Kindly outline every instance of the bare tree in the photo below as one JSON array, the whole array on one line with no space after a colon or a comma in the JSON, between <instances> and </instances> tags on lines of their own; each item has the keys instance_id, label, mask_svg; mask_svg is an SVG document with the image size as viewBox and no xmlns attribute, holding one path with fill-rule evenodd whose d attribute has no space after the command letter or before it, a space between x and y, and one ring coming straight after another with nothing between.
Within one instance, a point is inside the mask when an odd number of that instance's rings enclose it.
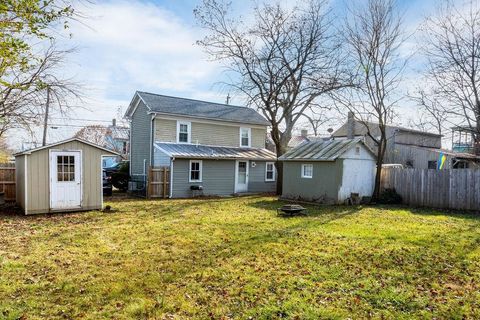
<instances>
[{"instance_id":1,"label":"bare tree","mask_svg":"<svg viewBox=\"0 0 480 320\"><path fill-rule=\"evenodd\" d=\"M50 102L52 110L64 115L70 108L73 102L78 102L82 97L80 89L80 85L71 79L67 79L57 76L59 70L63 65L65 56L72 52L72 50L58 50L52 43L35 62L19 69L13 68L5 70L5 74L0 75L2 79L8 78L9 85L4 85L0 82L0 138L8 129L19 128L25 128L29 129L32 125L38 125L43 122L46 109L47 91L50 91Z\"/></svg>"},{"instance_id":2,"label":"bare tree","mask_svg":"<svg viewBox=\"0 0 480 320\"><path fill-rule=\"evenodd\" d=\"M459 6L458 2L448 1L438 9L438 14L428 19L425 25L425 53L428 59L428 69L426 75L428 79L434 83L432 93L438 104L438 108L448 115L448 121L452 124L460 125L470 130L472 138L476 145L480 145L480 18L480 5L478 1L463 2L465 6Z\"/></svg>"},{"instance_id":3,"label":"bare tree","mask_svg":"<svg viewBox=\"0 0 480 320\"><path fill-rule=\"evenodd\" d=\"M400 58L398 51L399 47L403 42L401 27L401 18L396 12L396 6L394 0L368 0L365 5L359 5L349 8L349 14L345 23L345 41L348 46L349 55L348 60L351 70L355 71L356 84L355 88L349 88L334 96L334 102L339 109L346 109L354 114L357 121L364 125L368 136L375 143L377 159L377 167L373 200L379 197L381 173L385 155L388 137L386 131L387 125L391 120L395 112L395 106L399 99L397 93L398 87L406 61ZM372 128L372 121L378 123L378 127Z\"/></svg>"},{"instance_id":4,"label":"bare tree","mask_svg":"<svg viewBox=\"0 0 480 320\"><path fill-rule=\"evenodd\" d=\"M194 12L198 22L209 34L198 42L214 60L221 61L233 75L231 82L227 84L247 97L247 104L258 109L270 123L272 139L276 147L277 157L286 152L288 143L291 139L294 126L316 99L328 92L344 86L341 69L339 45L335 36L326 1L306 1L303 6L287 10L278 3L274 4L264 3L254 8L254 21L248 24L238 17L230 18L231 5L222 1L205 0ZM278 161L277 166L278 177L277 192L281 192L282 166Z\"/></svg>"},{"instance_id":5,"label":"bare tree","mask_svg":"<svg viewBox=\"0 0 480 320\"><path fill-rule=\"evenodd\" d=\"M308 108L309 109L304 111L304 115L313 131L314 136L318 136L320 133L320 128L327 123L333 119L333 118L328 115L327 114L328 109L315 106L311 106Z\"/></svg>"},{"instance_id":6,"label":"bare tree","mask_svg":"<svg viewBox=\"0 0 480 320\"><path fill-rule=\"evenodd\" d=\"M419 105L421 112L420 117L414 120L412 119L411 123L414 127L418 128L423 131L435 130L438 134L442 135L443 134L446 123L448 123L449 114L442 106L437 97L433 93L423 90L419 90L415 95L410 97L411 99Z\"/></svg>"}]
</instances>

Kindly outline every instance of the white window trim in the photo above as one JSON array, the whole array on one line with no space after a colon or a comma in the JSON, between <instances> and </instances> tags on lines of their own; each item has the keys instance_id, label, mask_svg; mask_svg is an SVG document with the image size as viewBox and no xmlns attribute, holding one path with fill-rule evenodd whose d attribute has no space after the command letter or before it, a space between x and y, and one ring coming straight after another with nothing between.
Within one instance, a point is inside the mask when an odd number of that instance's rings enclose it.
<instances>
[{"instance_id":1,"label":"white window trim","mask_svg":"<svg viewBox=\"0 0 480 320\"><path fill-rule=\"evenodd\" d=\"M203 168L203 161L201 160L190 160L189 163L189 182L192 183L202 182ZM199 163L199 180L193 180L191 179L192 163Z\"/></svg>"},{"instance_id":2,"label":"white window trim","mask_svg":"<svg viewBox=\"0 0 480 320\"><path fill-rule=\"evenodd\" d=\"M240 141L240 147L251 147L251 142L252 138L251 133L251 128L244 127L240 127L239 133ZM248 132L248 145L242 145L242 132L243 130L247 130Z\"/></svg>"},{"instance_id":3,"label":"white window trim","mask_svg":"<svg viewBox=\"0 0 480 320\"><path fill-rule=\"evenodd\" d=\"M265 165L265 180L266 182L270 182L275 181L276 177L276 172L275 163L273 162L266 162ZM267 177L268 167L269 164L271 164L273 168L273 174L272 179L268 179Z\"/></svg>"},{"instance_id":4,"label":"white window trim","mask_svg":"<svg viewBox=\"0 0 480 320\"><path fill-rule=\"evenodd\" d=\"M182 121L178 120L177 122L176 139L177 143L190 144L191 142L191 122L187 121ZM187 142L182 142L179 140L180 130L180 124L187 125L188 130L187 131L188 135Z\"/></svg>"},{"instance_id":5,"label":"white window trim","mask_svg":"<svg viewBox=\"0 0 480 320\"><path fill-rule=\"evenodd\" d=\"M313 164L302 164L301 167L301 176L302 178L306 178L310 179L313 178L313 168ZM306 165L307 167L307 165L312 167L312 175L310 176L308 176L304 175L304 169Z\"/></svg>"}]
</instances>

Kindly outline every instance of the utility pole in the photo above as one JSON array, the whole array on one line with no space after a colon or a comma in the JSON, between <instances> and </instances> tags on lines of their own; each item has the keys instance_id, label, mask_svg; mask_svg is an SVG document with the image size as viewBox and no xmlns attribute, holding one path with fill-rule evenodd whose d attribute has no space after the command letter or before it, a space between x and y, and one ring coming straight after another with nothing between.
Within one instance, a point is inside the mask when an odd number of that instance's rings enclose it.
<instances>
[{"instance_id":1,"label":"utility pole","mask_svg":"<svg viewBox=\"0 0 480 320\"><path fill-rule=\"evenodd\" d=\"M228 92L226 99L226 104L229 105L231 97L230 96Z\"/></svg>"},{"instance_id":2,"label":"utility pole","mask_svg":"<svg viewBox=\"0 0 480 320\"><path fill-rule=\"evenodd\" d=\"M47 96L45 110L44 124L43 133L43 137L42 146L45 146L47 142L47 135L48 121L49 113L50 95L50 88L51 87L47 86Z\"/></svg>"}]
</instances>

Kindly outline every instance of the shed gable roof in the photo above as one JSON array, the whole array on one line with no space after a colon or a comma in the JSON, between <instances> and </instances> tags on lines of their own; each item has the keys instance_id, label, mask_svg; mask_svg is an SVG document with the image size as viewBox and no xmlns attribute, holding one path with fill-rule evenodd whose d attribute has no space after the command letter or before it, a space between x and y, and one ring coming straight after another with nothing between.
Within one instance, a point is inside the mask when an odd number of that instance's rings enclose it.
<instances>
[{"instance_id":1,"label":"shed gable roof","mask_svg":"<svg viewBox=\"0 0 480 320\"><path fill-rule=\"evenodd\" d=\"M331 140L327 141L316 141L306 142L290 150L280 157L279 160L284 161L308 160L311 161L334 161L346 152L360 143L374 156L373 152L366 146L360 138L354 139Z\"/></svg>"},{"instance_id":2,"label":"shed gable roof","mask_svg":"<svg viewBox=\"0 0 480 320\"><path fill-rule=\"evenodd\" d=\"M90 142L76 137L64 140L55 143L47 144L47 145L31 149L22 151L13 155L14 156L18 156L26 154L30 154L33 152L39 151L41 150L50 148L59 145L70 142L75 141L94 147L107 152L113 155L119 155L118 153L103 147Z\"/></svg>"},{"instance_id":3,"label":"shed gable roof","mask_svg":"<svg viewBox=\"0 0 480 320\"><path fill-rule=\"evenodd\" d=\"M127 118L131 116L135 110L135 105L136 97L143 101L150 112L155 113L175 115L225 121L250 124L268 126L269 122L256 111L252 108L237 106L223 104L183 98L162 95L145 92L137 91L126 113Z\"/></svg>"}]
</instances>

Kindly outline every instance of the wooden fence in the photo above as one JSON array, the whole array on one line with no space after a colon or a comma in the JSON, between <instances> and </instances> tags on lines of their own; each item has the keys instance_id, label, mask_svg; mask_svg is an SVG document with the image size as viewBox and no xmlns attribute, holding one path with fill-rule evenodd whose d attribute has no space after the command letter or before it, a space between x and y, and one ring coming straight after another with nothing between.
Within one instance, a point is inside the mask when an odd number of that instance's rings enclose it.
<instances>
[{"instance_id":1,"label":"wooden fence","mask_svg":"<svg viewBox=\"0 0 480 320\"><path fill-rule=\"evenodd\" d=\"M382 171L382 188L394 188L402 197L405 204L416 206L420 206L438 208L459 209L480 211L480 169L454 169L444 170L412 169L384 168Z\"/></svg>"},{"instance_id":2,"label":"wooden fence","mask_svg":"<svg viewBox=\"0 0 480 320\"><path fill-rule=\"evenodd\" d=\"M170 194L170 167L150 167L148 171L148 179L147 198L168 198Z\"/></svg>"},{"instance_id":3,"label":"wooden fence","mask_svg":"<svg viewBox=\"0 0 480 320\"><path fill-rule=\"evenodd\" d=\"M5 192L5 201L16 201L15 170L15 164L9 163L0 163L0 192Z\"/></svg>"}]
</instances>

